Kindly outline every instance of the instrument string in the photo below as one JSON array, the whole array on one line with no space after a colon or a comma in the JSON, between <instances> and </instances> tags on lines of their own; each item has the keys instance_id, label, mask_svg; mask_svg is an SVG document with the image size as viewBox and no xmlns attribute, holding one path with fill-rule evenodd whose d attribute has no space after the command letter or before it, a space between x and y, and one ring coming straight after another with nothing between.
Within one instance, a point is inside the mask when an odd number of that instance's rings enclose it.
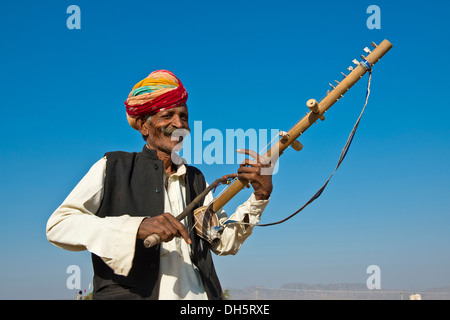
<instances>
[{"instance_id":1,"label":"instrument string","mask_svg":"<svg viewBox=\"0 0 450 320\"><path fill-rule=\"evenodd\" d=\"M360 114L353 128L341 153L337 164L334 170L324 184L304 205L299 209L287 217L283 219L276 222L269 223L263 224L253 224L240 221L228 220L225 223L225 225L236 224L240 224L256 226L263 227L275 225L280 224L290 219L299 213L310 204L320 197L323 192L331 179L343 161L348 151L357 129L363 114L367 105L370 92L371 79L372 75L372 70L368 69L369 74L367 87L365 101L364 105Z\"/></svg>"}]
</instances>

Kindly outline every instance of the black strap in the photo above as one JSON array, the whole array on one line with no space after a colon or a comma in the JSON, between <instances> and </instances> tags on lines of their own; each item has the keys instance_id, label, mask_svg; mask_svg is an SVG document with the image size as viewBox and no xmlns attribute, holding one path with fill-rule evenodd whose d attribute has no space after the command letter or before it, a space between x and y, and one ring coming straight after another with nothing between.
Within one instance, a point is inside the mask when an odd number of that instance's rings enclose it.
<instances>
[{"instance_id":1,"label":"black strap","mask_svg":"<svg viewBox=\"0 0 450 320\"><path fill-rule=\"evenodd\" d=\"M322 187L313 195L311 199L306 202L303 206L292 214L287 217L286 218L276 222L264 224L258 224L257 226L263 227L275 225L282 223L290 219L296 215L300 212L310 204L320 197L320 196L339 167L343 161L348 151L355 134L368 101L368 99L370 92L370 87L372 72L371 70L368 70L369 74L365 103L359 117L356 122L341 153L339 160L336 167L334 171L330 176Z\"/></svg>"}]
</instances>

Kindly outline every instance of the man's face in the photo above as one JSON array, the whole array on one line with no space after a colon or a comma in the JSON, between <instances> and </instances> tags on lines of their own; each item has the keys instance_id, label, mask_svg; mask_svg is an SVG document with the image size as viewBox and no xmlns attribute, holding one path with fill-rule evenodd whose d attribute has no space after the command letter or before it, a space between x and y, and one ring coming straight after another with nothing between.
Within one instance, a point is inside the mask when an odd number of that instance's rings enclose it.
<instances>
[{"instance_id":1,"label":"man's face","mask_svg":"<svg viewBox=\"0 0 450 320\"><path fill-rule=\"evenodd\" d=\"M187 107L184 105L182 106L162 111L152 115L150 123L146 122L146 126L148 127L148 138L147 140L148 146L166 153L171 153L175 146L180 146L184 136L190 130L188 122L188 114ZM173 151L178 151L178 148ZM184 129L182 130L176 130L178 129Z\"/></svg>"}]
</instances>

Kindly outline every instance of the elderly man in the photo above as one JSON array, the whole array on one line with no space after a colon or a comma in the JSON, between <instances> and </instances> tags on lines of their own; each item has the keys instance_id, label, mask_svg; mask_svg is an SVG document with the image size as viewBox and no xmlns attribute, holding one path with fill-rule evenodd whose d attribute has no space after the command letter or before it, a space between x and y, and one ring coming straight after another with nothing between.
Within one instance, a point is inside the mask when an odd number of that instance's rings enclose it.
<instances>
[{"instance_id":1,"label":"elderly man","mask_svg":"<svg viewBox=\"0 0 450 320\"><path fill-rule=\"evenodd\" d=\"M253 187L254 191L248 200L237 209L230 219L246 223L231 224L223 230L219 239L211 243L198 236L194 230L192 213L181 222L175 218L207 185L201 171L174 159L174 149L183 138L175 139L171 135L176 129L189 131L187 102L187 92L179 79L171 72L159 69L135 85L125 103L129 125L141 133L147 143L140 153L109 152L95 164L52 215L47 224L47 237L50 242L62 248L74 251L87 250L91 252L94 272L94 299L222 299L222 289L214 268L211 251L219 255L236 254L247 237L251 234L253 225L258 223L272 190L272 175L262 175L260 161L245 161L238 170L238 178L247 179ZM159 245L147 248L142 244L145 238L155 233L163 239ZM227 217L223 210L216 214L222 223ZM205 205L213 199L209 193L204 200Z\"/></svg>"}]
</instances>

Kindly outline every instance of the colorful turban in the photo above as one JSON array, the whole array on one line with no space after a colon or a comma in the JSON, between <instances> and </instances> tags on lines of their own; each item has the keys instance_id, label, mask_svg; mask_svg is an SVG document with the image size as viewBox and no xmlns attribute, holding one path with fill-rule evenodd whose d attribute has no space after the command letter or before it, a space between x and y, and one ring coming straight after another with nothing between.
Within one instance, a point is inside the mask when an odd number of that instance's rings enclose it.
<instances>
[{"instance_id":1,"label":"colorful turban","mask_svg":"<svg viewBox=\"0 0 450 320\"><path fill-rule=\"evenodd\" d=\"M165 70L158 70L149 74L149 76L137 83L129 94L128 98L125 102L128 122L133 128L137 129L135 121L135 117L154 114L160 111L172 108L174 108L186 103L188 96L187 92L181 82L172 72Z\"/></svg>"}]
</instances>

